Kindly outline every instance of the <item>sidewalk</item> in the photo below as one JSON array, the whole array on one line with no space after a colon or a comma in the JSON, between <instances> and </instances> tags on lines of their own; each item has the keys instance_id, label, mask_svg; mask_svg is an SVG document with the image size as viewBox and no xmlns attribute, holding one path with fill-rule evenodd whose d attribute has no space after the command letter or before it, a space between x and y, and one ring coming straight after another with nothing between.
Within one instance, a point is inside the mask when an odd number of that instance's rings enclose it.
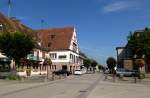
<instances>
[{"instance_id":1,"label":"sidewalk","mask_svg":"<svg viewBox=\"0 0 150 98\"><path fill-rule=\"evenodd\" d=\"M105 80L104 78L106 77L103 77L103 80L99 82L99 83L94 90L93 89L87 98L149 98L150 94L149 91L150 93L150 79L148 78L146 78L142 80L141 81L137 80L137 83L132 82L135 80L131 77L125 77L123 78L125 79L121 80L117 77L115 81L115 83L112 78L113 77L107 76L109 77Z\"/></svg>"},{"instance_id":2,"label":"sidewalk","mask_svg":"<svg viewBox=\"0 0 150 98\"><path fill-rule=\"evenodd\" d=\"M30 89L34 87L36 87L45 83L14 83L12 84L7 85L9 84L6 85L6 84L2 86L1 87L0 92L0 96L6 95L9 94L16 92L22 91L23 90Z\"/></svg>"},{"instance_id":3,"label":"sidewalk","mask_svg":"<svg viewBox=\"0 0 150 98\"><path fill-rule=\"evenodd\" d=\"M120 78L116 76L114 80L113 77L110 75L106 75L108 76L104 75L104 78L108 77L106 78L108 79L102 79L105 81L109 82L122 83L135 83L135 78L133 77L126 77ZM141 79L136 78L136 83L139 84L145 84L150 85L150 78L149 78L145 77L147 78Z\"/></svg>"},{"instance_id":4,"label":"sidewalk","mask_svg":"<svg viewBox=\"0 0 150 98\"><path fill-rule=\"evenodd\" d=\"M146 85L141 84L125 83L115 83L107 81L101 81L96 87L89 95L87 98L149 98L150 94L149 91L150 93L150 87Z\"/></svg>"},{"instance_id":5,"label":"sidewalk","mask_svg":"<svg viewBox=\"0 0 150 98\"><path fill-rule=\"evenodd\" d=\"M15 80L13 81L14 80L9 81L11 80L6 80L0 79L0 87L13 84L19 83L20 82Z\"/></svg>"},{"instance_id":6,"label":"sidewalk","mask_svg":"<svg viewBox=\"0 0 150 98\"><path fill-rule=\"evenodd\" d=\"M0 97L3 96L11 94L18 92L20 92L30 89L37 88L53 84L59 82L63 81L65 79L70 79L73 77L71 76L70 76L66 78L56 79L54 81L50 80L47 81L43 80L41 82L40 77L39 80L34 80L30 79L32 80L18 81L4 80L0 80ZM34 77L32 78L37 79L38 77Z\"/></svg>"}]
</instances>

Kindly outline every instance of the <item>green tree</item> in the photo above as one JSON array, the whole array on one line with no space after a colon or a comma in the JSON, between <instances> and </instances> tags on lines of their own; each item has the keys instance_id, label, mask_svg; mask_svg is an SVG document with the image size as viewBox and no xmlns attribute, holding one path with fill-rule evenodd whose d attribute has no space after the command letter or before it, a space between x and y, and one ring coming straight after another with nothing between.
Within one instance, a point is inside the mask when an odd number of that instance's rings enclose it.
<instances>
[{"instance_id":1,"label":"green tree","mask_svg":"<svg viewBox=\"0 0 150 98\"><path fill-rule=\"evenodd\" d=\"M8 33L10 32L6 32L4 33L0 33L0 51L9 58L14 60L17 65L19 65L19 63L21 58L25 58L27 55L28 54L32 51L35 46L35 41L30 36L25 34L25 33L18 32L14 32Z\"/></svg>"},{"instance_id":2,"label":"green tree","mask_svg":"<svg viewBox=\"0 0 150 98\"><path fill-rule=\"evenodd\" d=\"M85 60L84 58L83 64L84 62L84 66L87 68L87 71L91 65L91 60L87 58Z\"/></svg>"},{"instance_id":3,"label":"green tree","mask_svg":"<svg viewBox=\"0 0 150 98\"><path fill-rule=\"evenodd\" d=\"M108 57L108 59L106 61L108 67L111 73L115 72L114 71L114 67L116 66L116 62L115 58L111 57Z\"/></svg>"},{"instance_id":4,"label":"green tree","mask_svg":"<svg viewBox=\"0 0 150 98\"><path fill-rule=\"evenodd\" d=\"M84 52L80 51L79 50L79 55L85 58L87 58L86 54Z\"/></svg>"},{"instance_id":5,"label":"green tree","mask_svg":"<svg viewBox=\"0 0 150 98\"><path fill-rule=\"evenodd\" d=\"M131 53L132 58L135 54L137 57L138 58L144 58L141 56L145 55L145 61L147 65L150 65L150 29L146 28L143 32L135 32L134 34L130 34L128 38L128 45L127 45L129 49L131 52Z\"/></svg>"},{"instance_id":6,"label":"green tree","mask_svg":"<svg viewBox=\"0 0 150 98\"><path fill-rule=\"evenodd\" d=\"M132 54L132 56L135 55L137 55L138 58L142 57L144 55L149 58L150 58L150 30L146 29L142 32L135 32L134 34L130 34L128 38L129 38L128 41L128 47L130 50Z\"/></svg>"},{"instance_id":7,"label":"green tree","mask_svg":"<svg viewBox=\"0 0 150 98\"><path fill-rule=\"evenodd\" d=\"M43 63L43 65L51 65L52 63L51 59L50 58L46 58Z\"/></svg>"},{"instance_id":8,"label":"green tree","mask_svg":"<svg viewBox=\"0 0 150 98\"><path fill-rule=\"evenodd\" d=\"M95 73L95 69L97 65L98 64L96 60L91 60L91 66L93 69L93 73Z\"/></svg>"},{"instance_id":9,"label":"green tree","mask_svg":"<svg viewBox=\"0 0 150 98\"><path fill-rule=\"evenodd\" d=\"M102 66L104 65L99 64L98 66L99 72L101 69L102 71L104 67Z\"/></svg>"},{"instance_id":10,"label":"green tree","mask_svg":"<svg viewBox=\"0 0 150 98\"><path fill-rule=\"evenodd\" d=\"M136 59L134 63L136 65L134 66L136 70L137 68L139 71L139 68L141 68L145 65L145 61L142 59Z\"/></svg>"}]
</instances>

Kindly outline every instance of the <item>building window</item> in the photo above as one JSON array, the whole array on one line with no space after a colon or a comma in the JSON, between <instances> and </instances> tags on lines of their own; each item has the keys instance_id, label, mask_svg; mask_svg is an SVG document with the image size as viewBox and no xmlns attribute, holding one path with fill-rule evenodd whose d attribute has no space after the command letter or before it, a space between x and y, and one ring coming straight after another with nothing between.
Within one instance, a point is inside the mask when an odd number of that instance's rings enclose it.
<instances>
[{"instance_id":1,"label":"building window","mask_svg":"<svg viewBox=\"0 0 150 98\"><path fill-rule=\"evenodd\" d=\"M51 43L48 43L48 47L51 47Z\"/></svg>"},{"instance_id":2,"label":"building window","mask_svg":"<svg viewBox=\"0 0 150 98\"><path fill-rule=\"evenodd\" d=\"M70 59L73 59L73 55L71 53L70 55Z\"/></svg>"},{"instance_id":3,"label":"building window","mask_svg":"<svg viewBox=\"0 0 150 98\"><path fill-rule=\"evenodd\" d=\"M72 71L72 66L70 66L70 71Z\"/></svg>"},{"instance_id":4,"label":"building window","mask_svg":"<svg viewBox=\"0 0 150 98\"><path fill-rule=\"evenodd\" d=\"M50 71L52 69L52 65L50 65Z\"/></svg>"},{"instance_id":5,"label":"building window","mask_svg":"<svg viewBox=\"0 0 150 98\"><path fill-rule=\"evenodd\" d=\"M52 59L56 59L57 58L57 54L55 53L50 53L50 58Z\"/></svg>"},{"instance_id":6,"label":"building window","mask_svg":"<svg viewBox=\"0 0 150 98\"><path fill-rule=\"evenodd\" d=\"M74 63L74 55L72 55L72 63Z\"/></svg>"},{"instance_id":7,"label":"building window","mask_svg":"<svg viewBox=\"0 0 150 98\"><path fill-rule=\"evenodd\" d=\"M51 39L54 39L55 37L55 35L51 35Z\"/></svg>"},{"instance_id":8,"label":"building window","mask_svg":"<svg viewBox=\"0 0 150 98\"><path fill-rule=\"evenodd\" d=\"M59 55L59 59L66 59L68 57L65 55Z\"/></svg>"},{"instance_id":9,"label":"building window","mask_svg":"<svg viewBox=\"0 0 150 98\"><path fill-rule=\"evenodd\" d=\"M71 60L71 55L73 54L70 54L70 58Z\"/></svg>"},{"instance_id":10,"label":"building window","mask_svg":"<svg viewBox=\"0 0 150 98\"><path fill-rule=\"evenodd\" d=\"M75 55L74 54L74 59L73 63L77 62L76 61Z\"/></svg>"},{"instance_id":11,"label":"building window","mask_svg":"<svg viewBox=\"0 0 150 98\"><path fill-rule=\"evenodd\" d=\"M55 66L55 71L56 69L56 64Z\"/></svg>"},{"instance_id":12,"label":"building window","mask_svg":"<svg viewBox=\"0 0 150 98\"><path fill-rule=\"evenodd\" d=\"M76 56L76 63L78 63L78 56Z\"/></svg>"},{"instance_id":13,"label":"building window","mask_svg":"<svg viewBox=\"0 0 150 98\"><path fill-rule=\"evenodd\" d=\"M73 51L76 52L77 50L77 44L75 43L73 43Z\"/></svg>"}]
</instances>

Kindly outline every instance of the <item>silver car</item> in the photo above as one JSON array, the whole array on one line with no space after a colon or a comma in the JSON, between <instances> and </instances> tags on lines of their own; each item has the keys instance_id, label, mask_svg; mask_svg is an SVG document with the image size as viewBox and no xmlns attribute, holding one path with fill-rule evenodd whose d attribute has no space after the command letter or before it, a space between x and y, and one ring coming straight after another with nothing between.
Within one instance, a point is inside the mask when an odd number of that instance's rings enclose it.
<instances>
[{"instance_id":1,"label":"silver car","mask_svg":"<svg viewBox=\"0 0 150 98\"><path fill-rule=\"evenodd\" d=\"M116 68L116 75L119 76L133 76L135 72L133 71L122 68L118 68L117 70Z\"/></svg>"}]
</instances>

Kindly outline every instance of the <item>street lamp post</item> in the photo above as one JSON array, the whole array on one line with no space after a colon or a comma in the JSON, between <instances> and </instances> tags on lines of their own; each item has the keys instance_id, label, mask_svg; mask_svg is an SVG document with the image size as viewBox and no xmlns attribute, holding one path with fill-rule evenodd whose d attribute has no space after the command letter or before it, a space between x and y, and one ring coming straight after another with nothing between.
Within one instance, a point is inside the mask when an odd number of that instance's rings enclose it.
<instances>
[{"instance_id":1,"label":"street lamp post","mask_svg":"<svg viewBox=\"0 0 150 98\"><path fill-rule=\"evenodd\" d=\"M136 69L134 73L134 83L138 82L137 81L136 74L137 76ZM133 57L133 64L135 63L135 61L137 57L136 53ZM133 66L134 70L135 68L135 65L133 65Z\"/></svg>"}]
</instances>

